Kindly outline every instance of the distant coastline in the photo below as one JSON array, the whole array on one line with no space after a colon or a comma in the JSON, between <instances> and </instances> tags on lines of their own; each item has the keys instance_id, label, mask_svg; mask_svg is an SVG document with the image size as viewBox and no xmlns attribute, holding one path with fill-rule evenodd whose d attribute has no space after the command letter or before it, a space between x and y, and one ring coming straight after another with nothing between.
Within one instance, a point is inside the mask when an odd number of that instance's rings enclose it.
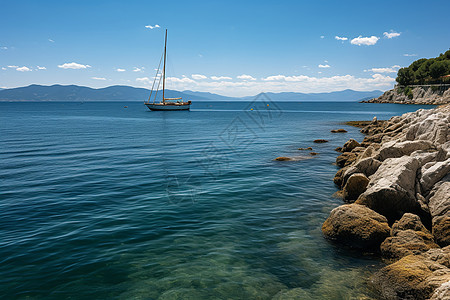
<instances>
[{"instance_id":1,"label":"distant coastline","mask_svg":"<svg viewBox=\"0 0 450 300\"><path fill-rule=\"evenodd\" d=\"M53 85L49 86L37 85L29 85L29 86L0 90L0 101L76 101L80 102L89 101L142 101L147 100L150 94L150 90L143 88L137 88L129 86L113 86L96 89L88 87L73 85ZM364 91L356 91L348 90L324 93L296 93L292 92L276 93L264 93L264 96L274 100L299 101L358 101L380 96L383 92L378 90L366 92ZM237 97L230 97L212 93L203 92L166 90L166 97L173 98L181 97L190 100L208 100L212 101L219 100L257 100L262 94L258 94L253 96ZM161 95L156 98L160 99Z\"/></svg>"}]
</instances>

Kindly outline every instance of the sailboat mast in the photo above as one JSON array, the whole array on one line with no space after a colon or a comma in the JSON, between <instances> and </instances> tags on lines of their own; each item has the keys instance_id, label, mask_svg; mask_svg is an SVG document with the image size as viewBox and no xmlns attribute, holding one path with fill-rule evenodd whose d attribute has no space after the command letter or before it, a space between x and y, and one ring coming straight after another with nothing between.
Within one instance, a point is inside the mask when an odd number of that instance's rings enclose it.
<instances>
[{"instance_id":1,"label":"sailboat mast","mask_svg":"<svg viewBox=\"0 0 450 300\"><path fill-rule=\"evenodd\" d=\"M164 53L164 57L163 74L163 104L165 101L165 76L166 60L166 54L167 38L167 30L166 28L165 37L165 42Z\"/></svg>"}]
</instances>

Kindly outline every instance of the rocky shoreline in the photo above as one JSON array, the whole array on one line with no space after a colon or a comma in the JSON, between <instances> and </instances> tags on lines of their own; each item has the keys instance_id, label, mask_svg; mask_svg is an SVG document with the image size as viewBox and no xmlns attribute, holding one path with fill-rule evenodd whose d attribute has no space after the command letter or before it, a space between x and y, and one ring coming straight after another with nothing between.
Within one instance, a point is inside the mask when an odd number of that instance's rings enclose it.
<instances>
[{"instance_id":1,"label":"rocky shoreline","mask_svg":"<svg viewBox=\"0 0 450 300\"><path fill-rule=\"evenodd\" d=\"M444 85L440 86L436 85L434 86L428 86L406 87L407 88L398 87L387 91L377 98L374 98L369 100L361 101L361 103L385 103L408 104L431 105L441 105L450 103L450 85Z\"/></svg>"},{"instance_id":2,"label":"rocky shoreline","mask_svg":"<svg viewBox=\"0 0 450 300\"><path fill-rule=\"evenodd\" d=\"M450 104L427 110L421 110L394 117L387 121L372 120L360 130L367 135L361 143L351 139L336 150L343 153L336 158L336 164L341 168L336 174L333 182L341 189L340 194L346 203L332 210L322 227L323 235L333 242L366 251L379 252L388 265L371 276L369 284L385 299L450 299L450 108Z\"/></svg>"}]
</instances>

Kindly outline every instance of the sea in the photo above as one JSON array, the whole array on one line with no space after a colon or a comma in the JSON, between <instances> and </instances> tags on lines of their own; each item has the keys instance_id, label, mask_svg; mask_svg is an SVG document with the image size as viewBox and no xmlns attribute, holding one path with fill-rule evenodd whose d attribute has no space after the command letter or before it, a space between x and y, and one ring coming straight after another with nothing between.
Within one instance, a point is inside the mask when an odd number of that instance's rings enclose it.
<instances>
[{"instance_id":1,"label":"sea","mask_svg":"<svg viewBox=\"0 0 450 300\"><path fill-rule=\"evenodd\" d=\"M251 101L193 101L191 111L151 112L140 102L0 102L0 299L294 299L371 299L375 297L368 285L368 276L384 265L378 256L335 246L323 237L320 228L332 209L342 204L342 200L333 196L338 189L333 183L338 153L333 150L351 138L362 141L363 137L358 128L344 125L344 121L382 119L432 106L343 102L279 101L264 97ZM345 128L349 133L330 133L331 129ZM279 156L291 157L292 161L274 161ZM328 143L314 144L314 139L327 139ZM308 146L314 150L297 150Z\"/></svg>"}]
</instances>

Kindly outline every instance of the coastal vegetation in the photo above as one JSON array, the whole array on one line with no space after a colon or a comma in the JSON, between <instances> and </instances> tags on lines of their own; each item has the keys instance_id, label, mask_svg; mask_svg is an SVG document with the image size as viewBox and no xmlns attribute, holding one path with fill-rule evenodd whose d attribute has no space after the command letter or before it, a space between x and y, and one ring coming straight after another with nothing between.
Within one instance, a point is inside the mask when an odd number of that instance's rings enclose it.
<instances>
[{"instance_id":1,"label":"coastal vegetation","mask_svg":"<svg viewBox=\"0 0 450 300\"><path fill-rule=\"evenodd\" d=\"M449 50L435 58L428 59L424 58L414 61L410 66L399 69L396 80L401 86L432 84L450 83L450 77L443 77L450 74L450 50ZM411 90L404 90L406 96L412 98Z\"/></svg>"}]
</instances>

